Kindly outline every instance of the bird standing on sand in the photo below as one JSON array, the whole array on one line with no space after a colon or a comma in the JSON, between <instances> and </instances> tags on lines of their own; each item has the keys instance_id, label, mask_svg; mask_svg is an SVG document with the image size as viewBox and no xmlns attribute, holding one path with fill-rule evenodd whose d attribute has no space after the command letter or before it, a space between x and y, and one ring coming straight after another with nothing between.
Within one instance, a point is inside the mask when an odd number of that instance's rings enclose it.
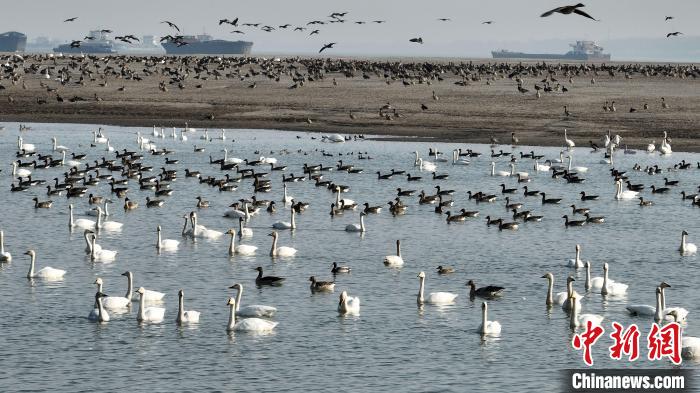
<instances>
[{"instance_id":1,"label":"bird standing on sand","mask_svg":"<svg viewBox=\"0 0 700 393\"><path fill-rule=\"evenodd\" d=\"M585 6L583 3L579 3L574 5L558 7L542 14L541 17L547 17L555 13L559 13L564 15L568 15L574 13L588 18L597 21L594 17L579 9Z\"/></svg>"}]
</instances>

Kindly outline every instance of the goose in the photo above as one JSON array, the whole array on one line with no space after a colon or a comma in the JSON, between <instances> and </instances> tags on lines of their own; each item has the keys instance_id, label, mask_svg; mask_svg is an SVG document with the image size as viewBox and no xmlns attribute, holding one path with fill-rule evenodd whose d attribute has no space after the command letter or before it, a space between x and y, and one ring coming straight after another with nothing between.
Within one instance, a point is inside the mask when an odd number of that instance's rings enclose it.
<instances>
[{"instance_id":1,"label":"goose","mask_svg":"<svg viewBox=\"0 0 700 393\"><path fill-rule=\"evenodd\" d=\"M575 146L575 145L574 141L568 138L567 135L567 130L565 127L564 132L564 140L567 146L568 151L569 150L572 150Z\"/></svg>"},{"instance_id":2,"label":"goose","mask_svg":"<svg viewBox=\"0 0 700 393\"><path fill-rule=\"evenodd\" d=\"M417 295L417 301L418 305L423 305L424 303L437 304L449 304L453 303L458 295L453 293L445 292L435 292L428 294L427 298L424 298L425 274L422 270L418 275L420 283L419 287L419 291Z\"/></svg>"},{"instance_id":3,"label":"goose","mask_svg":"<svg viewBox=\"0 0 700 393\"><path fill-rule=\"evenodd\" d=\"M364 233L365 231L364 216L365 218L366 214L364 211L360 213L360 224L349 224L345 227L345 231L348 232L357 232Z\"/></svg>"},{"instance_id":4,"label":"goose","mask_svg":"<svg viewBox=\"0 0 700 393\"><path fill-rule=\"evenodd\" d=\"M605 217L603 216L590 216L590 214L589 213L585 213L584 215L586 218L586 222L589 223L604 223L605 221Z\"/></svg>"},{"instance_id":5,"label":"goose","mask_svg":"<svg viewBox=\"0 0 700 393\"><path fill-rule=\"evenodd\" d=\"M115 260L118 252L116 251L103 249L102 247L97 248L96 241L96 235L94 234L90 234L91 244L91 249L90 256L92 261L110 262Z\"/></svg>"},{"instance_id":6,"label":"goose","mask_svg":"<svg viewBox=\"0 0 700 393\"><path fill-rule=\"evenodd\" d=\"M396 243L396 255L389 255L385 256L383 261L386 266L390 266L397 267L403 266L404 262L401 256L400 241L401 240L397 240Z\"/></svg>"},{"instance_id":7,"label":"goose","mask_svg":"<svg viewBox=\"0 0 700 393\"><path fill-rule=\"evenodd\" d=\"M270 285L274 286L277 285L281 285L285 278L281 277L271 276L263 276L263 271L262 267L258 267L253 270L258 271L258 275L256 279L256 285L260 286L261 285Z\"/></svg>"},{"instance_id":8,"label":"goose","mask_svg":"<svg viewBox=\"0 0 700 393\"><path fill-rule=\"evenodd\" d=\"M648 200L644 200L644 198L642 197L637 198L640 200L639 205L643 207L646 206L651 206L655 203L652 201Z\"/></svg>"},{"instance_id":9,"label":"goose","mask_svg":"<svg viewBox=\"0 0 700 393\"><path fill-rule=\"evenodd\" d=\"M359 297L354 297L348 296L347 292L343 291L339 296L338 313L341 315L356 315L356 316L360 314L360 301Z\"/></svg>"},{"instance_id":10,"label":"goose","mask_svg":"<svg viewBox=\"0 0 700 393\"><path fill-rule=\"evenodd\" d=\"M94 209L98 212L97 220L97 224L96 229L103 229L109 231L121 231L123 224L115 221L102 221L102 218L105 212L99 206Z\"/></svg>"},{"instance_id":11,"label":"goose","mask_svg":"<svg viewBox=\"0 0 700 393\"><path fill-rule=\"evenodd\" d=\"M278 322L270 321L258 318L246 318L236 323L236 302L234 298L229 298L227 304L230 309L229 319L227 327L227 331L236 331L259 332L268 332L273 330L278 324Z\"/></svg>"},{"instance_id":12,"label":"goose","mask_svg":"<svg viewBox=\"0 0 700 393\"><path fill-rule=\"evenodd\" d=\"M30 259L30 267L27 275L27 279L36 278L47 280L62 280L66 272L65 270L57 269L50 267L45 267L35 272L35 266L36 254L34 250L29 250L23 254L29 255Z\"/></svg>"},{"instance_id":13,"label":"goose","mask_svg":"<svg viewBox=\"0 0 700 393\"><path fill-rule=\"evenodd\" d=\"M548 279L548 285L546 301L546 306L560 305L564 304L568 298L568 292L559 292L553 295L554 277L551 272L547 272L540 278L544 278Z\"/></svg>"},{"instance_id":14,"label":"goose","mask_svg":"<svg viewBox=\"0 0 700 393\"><path fill-rule=\"evenodd\" d=\"M569 219L568 215L564 215L561 217L565 219L565 227L576 226L583 226L588 222L585 220L569 220Z\"/></svg>"},{"instance_id":15,"label":"goose","mask_svg":"<svg viewBox=\"0 0 700 393\"><path fill-rule=\"evenodd\" d=\"M180 241L172 239L168 239L162 240L161 237L161 227L159 224L157 227L157 242L156 246L157 250L174 251L178 249Z\"/></svg>"},{"instance_id":16,"label":"goose","mask_svg":"<svg viewBox=\"0 0 700 393\"><path fill-rule=\"evenodd\" d=\"M590 208L577 208L575 204L570 205L570 206L572 209L572 214L584 214L584 215L590 212Z\"/></svg>"},{"instance_id":17,"label":"goose","mask_svg":"<svg viewBox=\"0 0 700 393\"><path fill-rule=\"evenodd\" d=\"M635 191L627 190L622 191L622 181L617 179L616 184L616 190L615 199L618 200L627 200L639 198L638 197L639 192Z\"/></svg>"},{"instance_id":18,"label":"goose","mask_svg":"<svg viewBox=\"0 0 700 393\"><path fill-rule=\"evenodd\" d=\"M105 308L112 310L118 309L122 309L130 306L132 302L133 281L133 277L131 272L127 271L121 275L127 277L127 290L125 296L108 296L102 299L102 302Z\"/></svg>"},{"instance_id":19,"label":"goose","mask_svg":"<svg viewBox=\"0 0 700 393\"><path fill-rule=\"evenodd\" d=\"M491 162L491 176L500 176L504 177L506 176L510 176L510 172L504 171L500 171L502 170L496 171L495 168L495 162Z\"/></svg>"},{"instance_id":20,"label":"goose","mask_svg":"<svg viewBox=\"0 0 700 393\"><path fill-rule=\"evenodd\" d=\"M601 289L601 295L607 295L616 296L625 295L627 291L628 285L610 280L609 280L608 276L609 266L607 262L603 266L604 273L604 277L603 283Z\"/></svg>"},{"instance_id":21,"label":"goose","mask_svg":"<svg viewBox=\"0 0 700 393\"><path fill-rule=\"evenodd\" d=\"M587 195L584 190L580 192L581 198L581 200L584 201L597 200L599 199L599 195Z\"/></svg>"},{"instance_id":22,"label":"goose","mask_svg":"<svg viewBox=\"0 0 700 393\"><path fill-rule=\"evenodd\" d=\"M688 232L684 230L682 233L681 243L679 249L680 253L683 255L692 255L696 253L697 251L697 247L695 244L686 242L686 239L688 235Z\"/></svg>"},{"instance_id":23,"label":"goose","mask_svg":"<svg viewBox=\"0 0 700 393\"><path fill-rule=\"evenodd\" d=\"M18 168L18 163L13 161L12 164L11 164L13 168L12 172L12 176L13 178L22 177L20 178L28 177L33 173L29 170L22 168Z\"/></svg>"},{"instance_id":24,"label":"goose","mask_svg":"<svg viewBox=\"0 0 700 393\"><path fill-rule=\"evenodd\" d=\"M198 323L200 316L200 312L192 310L184 311L184 292L181 288L178 292L179 301L178 306L178 314L175 322L179 325L190 323Z\"/></svg>"},{"instance_id":25,"label":"goose","mask_svg":"<svg viewBox=\"0 0 700 393\"><path fill-rule=\"evenodd\" d=\"M209 201L202 199L201 195L196 198L198 201L196 207L201 209L202 208L208 208L210 205Z\"/></svg>"},{"instance_id":26,"label":"goose","mask_svg":"<svg viewBox=\"0 0 700 393\"><path fill-rule=\"evenodd\" d=\"M500 335L502 329L501 324L497 321L489 321L487 313L488 313L488 309L487 302L482 302L482 323L478 326L477 331L479 333L483 336L484 335L489 335L496 336Z\"/></svg>"},{"instance_id":27,"label":"goose","mask_svg":"<svg viewBox=\"0 0 700 393\"><path fill-rule=\"evenodd\" d=\"M243 245L235 246L234 239L236 235L236 231L234 229L230 229L225 233L231 235L230 243L228 250L229 255L239 254L242 255L255 255L257 248L256 246L248 245Z\"/></svg>"},{"instance_id":28,"label":"goose","mask_svg":"<svg viewBox=\"0 0 700 393\"><path fill-rule=\"evenodd\" d=\"M241 300L243 289L243 284L237 283L229 287L229 289L237 289L236 299L236 313L241 316L248 317L256 317L273 318L277 311L277 308L271 306L263 305L249 305L241 308Z\"/></svg>"},{"instance_id":29,"label":"goose","mask_svg":"<svg viewBox=\"0 0 700 393\"><path fill-rule=\"evenodd\" d=\"M546 198L546 193L544 192L540 192L540 194L542 197L542 204L558 204L560 203L562 199L560 198Z\"/></svg>"},{"instance_id":30,"label":"goose","mask_svg":"<svg viewBox=\"0 0 700 393\"><path fill-rule=\"evenodd\" d=\"M88 319L91 321L103 323L104 322L108 322L110 319L109 315L103 306L102 298L108 296L100 291L98 291L95 296L95 302L96 308L92 310L88 316Z\"/></svg>"},{"instance_id":31,"label":"goose","mask_svg":"<svg viewBox=\"0 0 700 393\"><path fill-rule=\"evenodd\" d=\"M281 246L283 247L277 247L278 235L277 231L274 231L267 235L273 238L272 244L269 255L272 257L289 257L294 256L297 252L297 250L291 247Z\"/></svg>"},{"instance_id":32,"label":"goose","mask_svg":"<svg viewBox=\"0 0 700 393\"><path fill-rule=\"evenodd\" d=\"M347 266L340 266L336 263L338 262L333 262L331 271L333 274L344 273L349 273L351 272L351 268Z\"/></svg>"},{"instance_id":33,"label":"goose","mask_svg":"<svg viewBox=\"0 0 700 393\"><path fill-rule=\"evenodd\" d=\"M71 150L67 147L62 145L58 145L57 143L57 139L56 137L52 137L51 139L53 144L53 151L63 152Z\"/></svg>"},{"instance_id":34,"label":"goose","mask_svg":"<svg viewBox=\"0 0 700 393\"><path fill-rule=\"evenodd\" d=\"M317 281L315 277L311 276L309 279L310 283L311 281L310 288L312 292L333 292L335 286L335 282L331 281Z\"/></svg>"},{"instance_id":35,"label":"goose","mask_svg":"<svg viewBox=\"0 0 700 393\"><path fill-rule=\"evenodd\" d=\"M485 287L477 288L475 283L473 280L469 280L466 285L470 287L470 298L478 297L489 298L493 298L501 296L505 288L497 286L490 285Z\"/></svg>"},{"instance_id":36,"label":"goose","mask_svg":"<svg viewBox=\"0 0 700 393\"><path fill-rule=\"evenodd\" d=\"M12 261L12 257L11 253L5 251L4 242L4 231L0 230L0 262L10 262Z\"/></svg>"},{"instance_id":37,"label":"goose","mask_svg":"<svg viewBox=\"0 0 700 393\"><path fill-rule=\"evenodd\" d=\"M575 249L576 255L574 259L569 259L567 265L572 268L579 269L584 267L584 261L581 260L580 256L581 252L581 248L580 244L576 244Z\"/></svg>"},{"instance_id":38,"label":"goose","mask_svg":"<svg viewBox=\"0 0 700 393\"><path fill-rule=\"evenodd\" d=\"M381 212L382 207L380 206L370 206L369 203L364 203L365 208L363 210L365 214L377 214Z\"/></svg>"},{"instance_id":39,"label":"goose","mask_svg":"<svg viewBox=\"0 0 700 393\"><path fill-rule=\"evenodd\" d=\"M589 322L593 326L600 326L604 318L604 317L599 315L593 314L578 314L578 310L580 303L576 302L577 298L576 294L572 294L571 299L572 306L570 318L570 328L574 329L580 326L588 326Z\"/></svg>"},{"instance_id":40,"label":"goose","mask_svg":"<svg viewBox=\"0 0 700 393\"><path fill-rule=\"evenodd\" d=\"M296 229L295 218L295 209L291 208L293 209L290 209L291 218L291 222L279 221L276 222L272 224L272 228L279 230L286 230L290 229L291 230Z\"/></svg>"},{"instance_id":41,"label":"goose","mask_svg":"<svg viewBox=\"0 0 700 393\"><path fill-rule=\"evenodd\" d=\"M133 201L129 200L128 196L124 201L124 205L123 207L125 211L129 210L133 210L137 208L138 208L138 203Z\"/></svg>"},{"instance_id":42,"label":"goose","mask_svg":"<svg viewBox=\"0 0 700 393\"><path fill-rule=\"evenodd\" d=\"M451 267L447 266L443 266L441 265L436 268L439 275L440 274L441 275L454 273L455 269Z\"/></svg>"},{"instance_id":43,"label":"goose","mask_svg":"<svg viewBox=\"0 0 700 393\"><path fill-rule=\"evenodd\" d=\"M190 220L192 224L193 230L192 235L194 238L217 239L224 235L224 233L219 231L207 229L206 227L197 224L197 216L195 212L190 213Z\"/></svg>"},{"instance_id":44,"label":"goose","mask_svg":"<svg viewBox=\"0 0 700 393\"><path fill-rule=\"evenodd\" d=\"M165 312L165 308L159 307L145 307L145 294L146 290L142 286L136 291L140 295L139 300L139 308L137 314L137 322L150 322L157 323L162 321L164 317Z\"/></svg>"},{"instance_id":45,"label":"goose","mask_svg":"<svg viewBox=\"0 0 700 393\"><path fill-rule=\"evenodd\" d=\"M665 296L665 288L670 288L671 286L665 282L663 282L659 285L660 291L661 306L666 320L678 322L685 322L689 313L687 309L680 307L666 307Z\"/></svg>"}]
</instances>

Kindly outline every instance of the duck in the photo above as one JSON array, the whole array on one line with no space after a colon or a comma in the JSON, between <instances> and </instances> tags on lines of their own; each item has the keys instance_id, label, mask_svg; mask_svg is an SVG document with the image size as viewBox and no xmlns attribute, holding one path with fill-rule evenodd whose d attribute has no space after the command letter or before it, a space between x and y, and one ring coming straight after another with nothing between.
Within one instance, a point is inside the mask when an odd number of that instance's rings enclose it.
<instances>
[{"instance_id":1,"label":"duck","mask_svg":"<svg viewBox=\"0 0 700 393\"><path fill-rule=\"evenodd\" d=\"M497 321L489 321L487 313L488 313L488 309L487 302L483 301L482 304L482 323L478 326L477 331L479 333L483 336L488 335L493 336L497 336L501 334L502 328L501 324Z\"/></svg>"},{"instance_id":2,"label":"duck","mask_svg":"<svg viewBox=\"0 0 700 393\"><path fill-rule=\"evenodd\" d=\"M428 294L427 298L424 298L425 272L421 271L417 276L419 279L420 284L419 287L419 291L417 295L417 301L418 305L422 305L425 303L435 304L437 305L454 303L455 299L457 298L458 294L446 292L435 292Z\"/></svg>"},{"instance_id":3,"label":"duck","mask_svg":"<svg viewBox=\"0 0 700 393\"><path fill-rule=\"evenodd\" d=\"M607 262L603 265L604 275L604 280L601 289L601 295L620 296L625 295L627 291L628 285L610 280L609 280L608 276L609 266Z\"/></svg>"},{"instance_id":4,"label":"duck","mask_svg":"<svg viewBox=\"0 0 700 393\"><path fill-rule=\"evenodd\" d=\"M388 255L384 257L383 261L384 265L388 266L397 267L403 266L404 262L404 261L401 255L400 242L400 240L396 240L396 255Z\"/></svg>"},{"instance_id":5,"label":"duck","mask_svg":"<svg viewBox=\"0 0 700 393\"><path fill-rule=\"evenodd\" d=\"M309 279L310 283L311 281L310 288L312 292L332 292L335 286L335 282L331 281L317 281L315 277L311 276Z\"/></svg>"},{"instance_id":6,"label":"duck","mask_svg":"<svg viewBox=\"0 0 700 393\"><path fill-rule=\"evenodd\" d=\"M443 266L441 265L436 268L438 274L442 275L454 273L455 269L451 267L447 266Z\"/></svg>"},{"instance_id":7,"label":"duck","mask_svg":"<svg viewBox=\"0 0 700 393\"><path fill-rule=\"evenodd\" d=\"M256 279L256 285L260 286L261 285L281 285L285 278L273 276L263 276L263 271L262 267L258 267L253 270L258 271L258 275Z\"/></svg>"},{"instance_id":8,"label":"duck","mask_svg":"<svg viewBox=\"0 0 700 393\"><path fill-rule=\"evenodd\" d=\"M137 322L147 322L156 323L161 322L164 318L165 308L159 307L145 307L145 297L144 295L146 291L144 287L140 287L136 292L140 295L139 302L139 308L137 314Z\"/></svg>"},{"instance_id":9,"label":"duck","mask_svg":"<svg viewBox=\"0 0 700 393\"><path fill-rule=\"evenodd\" d=\"M198 323L200 318L200 312L192 310L184 311L184 292L181 288L178 292L178 314L176 318L176 324L180 325L192 323Z\"/></svg>"},{"instance_id":10,"label":"duck","mask_svg":"<svg viewBox=\"0 0 700 393\"><path fill-rule=\"evenodd\" d=\"M273 237L273 240L269 255L272 257L289 257L294 256L297 252L297 250L291 247L284 246L280 247L277 247L278 235L277 231L274 231L267 235Z\"/></svg>"},{"instance_id":11,"label":"duck","mask_svg":"<svg viewBox=\"0 0 700 393\"><path fill-rule=\"evenodd\" d=\"M229 255L239 254L242 255L255 255L258 247L250 245L241 245L235 246L235 242L236 232L234 229L230 229L225 233L231 236L230 242L228 250Z\"/></svg>"},{"instance_id":12,"label":"duck","mask_svg":"<svg viewBox=\"0 0 700 393\"><path fill-rule=\"evenodd\" d=\"M235 301L236 299L236 313L241 316L248 317L254 317L273 318L277 311L277 308L271 306L263 305L249 305L241 308L241 300L243 289L243 284L237 283L229 287L229 289L236 289L237 291Z\"/></svg>"},{"instance_id":13,"label":"duck","mask_svg":"<svg viewBox=\"0 0 700 393\"><path fill-rule=\"evenodd\" d=\"M340 266L336 263L338 262L333 262L331 271L333 274L344 273L349 273L351 272L351 268L347 266Z\"/></svg>"},{"instance_id":14,"label":"duck","mask_svg":"<svg viewBox=\"0 0 700 393\"><path fill-rule=\"evenodd\" d=\"M240 321L236 322L236 303L235 299L231 297L228 300L227 304L230 310L229 319L227 327L227 331L263 332L269 332L275 329L278 324L278 322L271 321L259 318L247 318Z\"/></svg>"},{"instance_id":15,"label":"duck","mask_svg":"<svg viewBox=\"0 0 700 393\"><path fill-rule=\"evenodd\" d=\"M178 249L180 241L172 239L168 239L162 240L161 235L162 230L160 224L157 228L157 242L156 246L157 250L174 251Z\"/></svg>"},{"instance_id":16,"label":"duck","mask_svg":"<svg viewBox=\"0 0 700 393\"><path fill-rule=\"evenodd\" d=\"M347 291L342 291L339 297L338 312L341 315L354 315L356 316L360 314L360 301L359 297L354 297L348 296Z\"/></svg>"},{"instance_id":17,"label":"duck","mask_svg":"<svg viewBox=\"0 0 700 393\"><path fill-rule=\"evenodd\" d=\"M10 252L5 251L4 242L4 231L0 230L0 262L11 262L12 260L12 256Z\"/></svg>"},{"instance_id":18,"label":"duck","mask_svg":"<svg viewBox=\"0 0 700 393\"><path fill-rule=\"evenodd\" d=\"M36 251L30 249L23 254L30 256L30 267L27 276L28 279L37 278L49 281L56 280L62 280L66 272L65 270L57 269L47 266L35 272Z\"/></svg>"},{"instance_id":19,"label":"duck","mask_svg":"<svg viewBox=\"0 0 700 393\"><path fill-rule=\"evenodd\" d=\"M473 280L469 280L466 285L470 287L470 298L479 297L487 298L491 298L500 297L505 288L503 287L490 285L485 287L477 288L475 283Z\"/></svg>"},{"instance_id":20,"label":"duck","mask_svg":"<svg viewBox=\"0 0 700 393\"><path fill-rule=\"evenodd\" d=\"M681 243L679 249L680 253L685 256L689 255L693 255L696 254L697 250L697 246L695 244L686 242L686 239L688 235L688 232L684 230L682 233Z\"/></svg>"}]
</instances>

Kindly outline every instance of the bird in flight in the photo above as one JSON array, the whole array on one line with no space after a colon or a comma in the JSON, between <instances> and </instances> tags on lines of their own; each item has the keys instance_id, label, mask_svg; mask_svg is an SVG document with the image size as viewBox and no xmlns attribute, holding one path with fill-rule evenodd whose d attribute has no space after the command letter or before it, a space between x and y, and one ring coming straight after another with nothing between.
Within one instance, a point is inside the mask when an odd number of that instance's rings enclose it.
<instances>
[{"instance_id":1,"label":"bird in flight","mask_svg":"<svg viewBox=\"0 0 700 393\"><path fill-rule=\"evenodd\" d=\"M380 23L384 23L387 21L383 20L374 20L373 23L382 24Z\"/></svg>"},{"instance_id":2,"label":"bird in flight","mask_svg":"<svg viewBox=\"0 0 700 393\"><path fill-rule=\"evenodd\" d=\"M423 44L423 40L422 37L417 37L419 38L413 38L408 41L411 42L416 43Z\"/></svg>"},{"instance_id":3,"label":"bird in flight","mask_svg":"<svg viewBox=\"0 0 700 393\"><path fill-rule=\"evenodd\" d=\"M438 18L438 20L444 22L451 21L451 19L449 18Z\"/></svg>"},{"instance_id":4,"label":"bird in flight","mask_svg":"<svg viewBox=\"0 0 700 393\"><path fill-rule=\"evenodd\" d=\"M169 25L170 27L176 29L179 33L180 31L179 27L175 24L171 22L166 20L167 21L163 21L160 23L165 23Z\"/></svg>"},{"instance_id":5,"label":"bird in flight","mask_svg":"<svg viewBox=\"0 0 700 393\"><path fill-rule=\"evenodd\" d=\"M329 49L333 48L333 46L337 43L333 42L331 43L325 44L319 51L319 53L323 52L325 49Z\"/></svg>"},{"instance_id":6,"label":"bird in flight","mask_svg":"<svg viewBox=\"0 0 700 393\"><path fill-rule=\"evenodd\" d=\"M564 6L553 9L542 14L541 17L547 17L555 13L559 13L561 14L568 15L574 13L588 18L597 21L594 17L579 9L580 8L586 6L582 3L575 4L577 5Z\"/></svg>"},{"instance_id":7,"label":"bird in flight","mask_svg":"<svg viewBox=\"0 0 700 393\"><path fill-rule=\"evenodd\" d=\"M309 35L319 34L320 30L313 30Z\"/></svg>"},{"instance_id":8,"label":"bird in flight","mask_svg":"<svg viewBox=\"0 0 700 393\"><path fill-rule=\"evenodd\" d=\"M684 34L681 32L671 32L673 33L668 33L666 37L668 38L672 36L676 36Z\"/></svg>"},{"instance_id":9,"label":"bird in flight","mask_svg":"<svg viewBox=\"0 0 700 393\"><path fill-rule=\"evenodd\" d=\"M73 18L69 18L65 20L64 19L64 23L66 22L70 22L74 21L78 19L78 17L71 17Z\"/></svg>"},{"instance_id":10,"label":"bird in flight","mask_svg":"<svg viewBox=\"0 0 700 393\"><path fill-rule=\"evenodd\" d=\"M81 41L75 40L77 41L72 41L70 45L71 48L76 48L80 47L80 45Z\"/></svg>"},{"instance_id":11,"label":"bird in flight","mask_svg":"<svg viewBox=\"0 0 700 393\"><path fill-rule=\"evenodd\" d=\"M484 24L490 24L488 25L495 23L494 21L490 20L489 21L485 21L481 23Z\"/></svg>"},{"instance_id":12,"label":"bird in flight","mask_svg":"<svg viewBox=\"0 0 700 393\"><path fill-rule=\"evenodd\" d=\"M108 29L104 29L100 30L101 33L105 33L107 34L112 33L112 30Z\"/></svg>"},{"instance_id":13,"label":"bird in flight","mask_svg":"<svg viewBox=\"0 0 700 393\"><path fill-rule=\"evenodd\" d=\"M92 36L86 36L85 35L84 40L93 40L96 38Z\"/></svg>"},{"instance_id":14,"label":"bird in flight","mask_svg":"<svg viewBox=\"0 0 700 393\"><path fill-rule=\"evenodd\" d=\"M672 16L666 16L665 19L665 21L671 20L675 18Z\"/></svg>"},{"instance_id":15,"label":"bird in flight","mask_svg":"<svg viewBox=\"0 0 700 393\"><path fill-rule=\"evenodd\" d=\"M295 27L294 31L303 31L307 29L304 27Z\"/></svg>"},{"instance_id":16,"label":"bird in flight","mask_svg":"<svg viewBox=\"0 0 700 393\"><path fill-rule=\"evenodd\" d=\"M233 30L235 31L231 31L231 33L242 34L246 34L242 31L238 30Z\"/></svg>"},{"instance_id":17,"label":"bird in flight","mask_svg":"<svg viewBox=\"0 0 700 393\"><path fill-rule=\"evenodd\" d=\"M219 21L219 25L222 25L224 23L229 23L231 22L227 19L220 19Z\"/></svg>"}]
</instances>

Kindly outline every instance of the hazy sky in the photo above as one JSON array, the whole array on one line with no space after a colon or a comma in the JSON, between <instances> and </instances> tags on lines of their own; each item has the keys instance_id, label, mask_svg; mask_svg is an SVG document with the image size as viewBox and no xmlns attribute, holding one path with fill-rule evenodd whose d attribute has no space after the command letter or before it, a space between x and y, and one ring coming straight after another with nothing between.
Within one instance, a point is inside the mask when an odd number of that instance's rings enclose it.
<instances>
[{"instance_id":1,"label":"hazy sky","mask_svg":"<svg viewBox=\"0 0 700 393\"><path fill-rule=\"evenodd\" d=\"M255 42L254 52L316 52L326 42L337 42L336 48L328 54L359 53L375 54L436 55L459 51L455 55L472 54L476 49L499 43L524 43L556 39L588 39L603 42L615 39L635 37L664 37L668 32L681 31L687 36L700 35L700 0L588 0L584 10L601 21L597 22L575 15L554 15L547 18L538 17L543 12L554 7L575 3L549 0L423 0L365 0L343 1L332 0L260 1L206 0L121 0L117 1L87 0L49 0L11 1L5 1L0 16L0 31L16 30L27 34L30 40L38 36L66 39L80 39L92 28L110 28L117 34L142 34L165 35L174 31L159 21L166 19L173 21L187 34L208 33L218 38L243 39ZM229 25L218 26L218 19L240 17L240 23L249 22L267 24L276 27L285 23L306 27L307 22L314 19L327 20L330 13L348 11L346 24L316 25L305 32L294 32L290 29L268 33L252 28L239 28L246 31L246 35L232 34ZM383 24L356 25L353 21L370 21L376 19L388 21ZM422 37L425 43L421 45L409 43L408 38ZM322 30L320 35L309 36L309 31L314 28ZM63 23L64 18L79 17L75 22ZM437 22L440 17L452 18L450 22ZM481 25L485 20L495 20L493 25ZM664 16L675 16L673 20L665 23ZM689 39L682 36L674 40Z\"/></svg>"}]
</instances>

